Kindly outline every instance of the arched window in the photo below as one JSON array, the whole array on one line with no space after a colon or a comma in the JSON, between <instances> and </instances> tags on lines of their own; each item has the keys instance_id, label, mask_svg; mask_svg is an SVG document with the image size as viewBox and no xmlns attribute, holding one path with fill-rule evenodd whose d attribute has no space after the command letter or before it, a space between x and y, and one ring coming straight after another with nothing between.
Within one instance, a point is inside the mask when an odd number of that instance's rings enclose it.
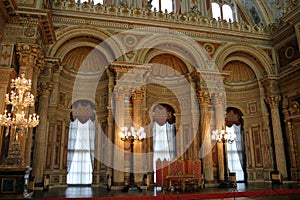
<instances>
[{"instance_id":1,"label":"arched window","mask_svg":"<svg viewBox=\"0 0 300 200\"><path fill-rule=\"evenodd\" d=\"M234 4L229 4L229 3L222 0L217 2L213 2L211 3L212 11L212 17L218 20L220 19L221 20L232 21L236 21L236 17L234 16L234 12L233 10Z\"/></svg>"},{"instance_id":2,"label":"arched window","mask_svg":"<svg viewBox=\"0 0 300 200\"><path fill-rule=\"evenodd\" d=\"M93 165L94 160L93 156L94 152L95 128L94 123L89 119L86 123L82 123L77 119L70 123L69 137L68 144L68 165L67 184L75 184L86 185L92 183L92 179Z\"/></svg>"},{"instance_id":3,"label":"arched window","mask_svg":"<svg viewBox=\"0 0 300 200\"><path fill-rule=\"evenodd\" d=\"M153 164L154 178L154 182L156 182L156 162L159 158L161 161L165 160L170 161L175 158L176 154L176 139L175 134L176 136L175 123L174 111L171 106L164 104L159 104L154 107L153 112L153 118L154 122L153 127Z\"/></svg>"},{"instance_id":4,"label":"arched window","mask_svg":"<svg viewBox=\"0 0 300 200\"><path fill-rule=\"evenodd\" d=\"M72 104L72 108L71 119L68 138L67 170L67 184L86 185L92 183L92 176L94 160L94 156L95 126L93 121L95 120L95 114L94 112L95 108L93 104L89 101L85 100L79 100Z\"/></svg>"},{"instance_id":5,"label":"arched window","mask_svg":"<svg viewBox=\"0 0 300 200\"><path fill-rule=\"evenodd\" d=\"M99 3L103 5L103 1L105 0L94 0L94 3L95 5Z\"/></svg>"},{"instance_id":6,"label":"arched window","mask_svg":"<svg viewBox=\"0 0 300 200\"><path fill-rule=\"evenodd\" d=\"M212 3L212 10L213 18L218 19L220 18L221 20L221 10L219 4L215 3Z\"/></svg>"},{"instance_id":7,"label":"arched window","mask_svg":"<svg viewBox=\"0 0 300 200\"><path fill-rule=\"evenodd\" d=\"M175 0L153 0L152 3L152 9L153 11L155 7L157 11L161 10L161 11L165 12L166 9L168 13L173 12L174 10L173 5L173 1Z\"/></svg>"},{"instance_id":8,"label":"arched window","mask_svg":"<svg viewBox=\"0 0 300 200\"><path fill-rule=\"evenodd\" d=\"M247 180L246 173L246 159L245 144L245 140L243 130L243 124L242 113L239 109L232 107L228 107L226 110L226 132L228 132L235 133L236 137L233 143L229 144L230 143L227 144L228 166L230 172L235 172L236 176L236 181L238 181L242 182Z\"/></svg>"},{"instance_id":9,"label":"arched window","mask_svg":"<svg viewBox=\"0 0 300 200\"><path fill-rule=\"evenodd\" d=\"M229 21L229 20L233 21L233 13L232 9L228 4L224 4L222 7L223 16L223 20L225 20Z\"/></svg>"},{"instance_id":10,"label":"arched window","mask_svg":"<svg viewBox=\"0 0 300 200\"><path fill-rule=\"evenodd\" d=\"M229 144L227 144L228 162L228 167L231 172L235 172L236 174L236 181L243 181L245 180L244 175L244 171L241 164L240 157L239 155L243 154L242 149L240 148L236 148L244 144L241 144L242 141L240 140L235 140L233 143ZM237 136L241 134L241 125L237 125L233 124L231 127L226 127L226 132L228 132L235 133Z\"/></svg>"}]
</instances>

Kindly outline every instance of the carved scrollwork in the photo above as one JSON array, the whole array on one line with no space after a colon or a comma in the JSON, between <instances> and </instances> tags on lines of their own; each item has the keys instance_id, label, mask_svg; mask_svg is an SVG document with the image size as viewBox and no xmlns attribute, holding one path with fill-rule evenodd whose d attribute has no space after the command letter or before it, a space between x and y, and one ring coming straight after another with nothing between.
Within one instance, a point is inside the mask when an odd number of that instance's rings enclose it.
<instances>
[{"instance_id":1,"label":"carved scrollwork","mask_svg":"<svg viewBox=\"0 0 300 200\"><path fill-rule=\"evenodd\" d=\"M289 110L288 108L290 115L290 116L299 115L300 113L300 106L298 102L297 101L293 101L290 103Z\"/></svg>"}]
</instances>

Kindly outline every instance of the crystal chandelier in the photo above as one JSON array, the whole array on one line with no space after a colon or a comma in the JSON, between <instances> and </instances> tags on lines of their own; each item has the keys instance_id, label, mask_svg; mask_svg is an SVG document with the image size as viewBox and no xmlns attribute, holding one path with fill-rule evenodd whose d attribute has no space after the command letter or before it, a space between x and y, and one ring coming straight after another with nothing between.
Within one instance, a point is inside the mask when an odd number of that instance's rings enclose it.
<instances>
[{"instance_id":1,"label":"crystal chandelier","mask_svg":"<svg viewBox=\"0 0 300 200\"><path fill-rule=\"evenodd\" d=\"M6 164L13 165L22 165L23 161L20 155L20 149L18 140L18 136L20 133L24 133L25 130L27 134L29 128L36 127L39 123L39 116L34 113L27 116L26 113L28 107L33 107L35 102L34 97L30 92L32 84L30 79L25 79L25 74L21 74L21 77L15 78L17 79L12 79L10 87L11 87L11 93L5 95L5 101L6 105L11 105L11 112L6 110L2 116L0 113L0 126L6 126L6 137L11 132L13 132L15 137L14 139L12 148L8 155Z\"/></svg>"},{"instance_id":2,"label":"crystal chandelier","mask_svg":"<svg viewBox=\"0 0 300 200\"><path fill-rule=\"evenodd\" d=\"M120 137L122 141L127 141L134 140L132 141L136 140L140 141L146 138L146 132L145 134L144 129L145 128L141 127L136 131L135 131L134 127L131 127L129 131L128 127L124 127L122 128L121 129Z\"/></svg>"}]
</instances>

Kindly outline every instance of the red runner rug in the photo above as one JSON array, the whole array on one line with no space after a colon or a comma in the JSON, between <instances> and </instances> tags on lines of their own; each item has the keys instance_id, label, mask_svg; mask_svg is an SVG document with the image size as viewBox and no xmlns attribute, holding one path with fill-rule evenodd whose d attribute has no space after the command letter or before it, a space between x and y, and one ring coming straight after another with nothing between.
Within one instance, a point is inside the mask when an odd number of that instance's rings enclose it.
<instances>
[{"instance_id":1,"label":"red runner rug","mask_svg":"<svg viewBox=\"0 0 300 200\"><path fill-rule=\"evenodd\" d=\"M217 193L202 193L188 194L168 195L170 194L159 196L142 196L144 197L138 196L116 197L101 197L81 198L45 198L42 200L136 200L140 199L147 200L165 200L184 199L188 200L205 199L221 199L225 198L244 197L256 197L268 195L279 195L296 194L300 194L300 189L282 189L280 190L264 190L252 191L242 192L232 191L224 193L225 192Z\"/></svg>"}]
</instances>

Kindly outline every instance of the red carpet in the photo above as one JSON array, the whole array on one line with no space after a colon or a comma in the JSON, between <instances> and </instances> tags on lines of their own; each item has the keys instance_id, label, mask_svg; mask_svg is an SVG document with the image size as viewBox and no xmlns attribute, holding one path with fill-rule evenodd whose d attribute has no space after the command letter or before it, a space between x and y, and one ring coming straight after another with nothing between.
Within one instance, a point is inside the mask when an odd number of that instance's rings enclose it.
<instances>
[{"instance_id":1,"label":"red carpet","mask_svg":"<svg viewBox=\"0 0 300 200\"><path fill-rule=\"evenodd\" d=\"M242 197L257 197L267 195L275 195L296 194L300 194L300 189L283 189L281 190L260 190L256 191L238 192L231 192L223 193L225 192L219 193L201 193L201 192L193 194L188 194L170 195L168 194L164 196L145 196L141 197L141 196L119 197L102 197L82 198L45 198L42 200L135 200L139 199L148 200L165 200L184 199L188 200L203 199L221 199L225 198Z\"/></svg>"}]
</instances>

